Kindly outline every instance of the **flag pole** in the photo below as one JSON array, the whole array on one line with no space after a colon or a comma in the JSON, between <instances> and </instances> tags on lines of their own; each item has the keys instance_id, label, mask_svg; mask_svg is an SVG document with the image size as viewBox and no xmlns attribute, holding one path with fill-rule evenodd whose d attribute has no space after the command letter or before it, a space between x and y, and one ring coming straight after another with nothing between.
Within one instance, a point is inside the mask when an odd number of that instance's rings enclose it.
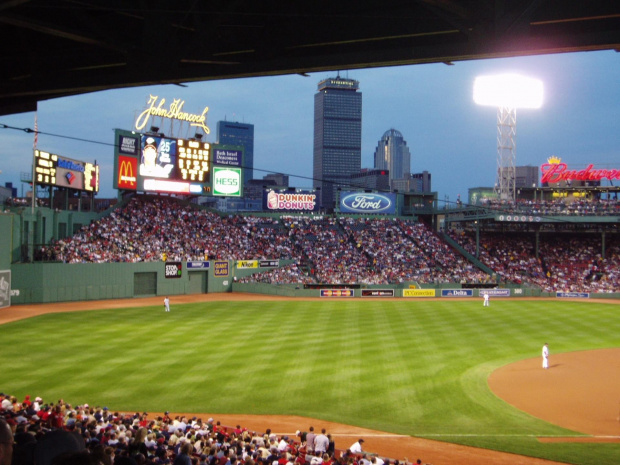
<instances>
[{"instance_id":1,"label":"flag pole","mask_svg":"<svg viewBox=\"0 0 620 465\"><path fill-rule=\"evenodd\" d=\"M34 210L36 198L36 181L35 183L36 175L36 156L35 156L38 140L38 126L37 113L35 110L34 129L33 152L32 175L32 193L31 212L34 216Z\"/></svg>"}]
</instances>

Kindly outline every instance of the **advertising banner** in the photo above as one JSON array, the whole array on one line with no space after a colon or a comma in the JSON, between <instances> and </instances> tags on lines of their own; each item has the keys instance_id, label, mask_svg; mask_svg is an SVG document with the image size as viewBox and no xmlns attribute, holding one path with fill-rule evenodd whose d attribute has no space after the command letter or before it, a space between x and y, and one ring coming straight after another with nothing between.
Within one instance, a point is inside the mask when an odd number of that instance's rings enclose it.
<instances>
[{"instance_id":1,"label":"advertising banner","mask_svg":"<svg viewBox=\"0 0 620 465\"><path fill-rule=\"evenodd\" d=\"M216 165L235 166L239 167L242 166L242 158L243 152L240 150L235 150L219 149L215 148L213 151L213 163Z\"/></svg>"},{"instance_id":2,"label":"advertising banner","mask_svg":"<svg viewBox=\"0 0 620 465\"><path fill-rule=\"evenodd\" d=\"M260 260L259 262L259 266L262 267L271 268L275 268L279 267L279 260Z\"/></svg>"},{"instance_id":3,"label":"advertising banner","mask_svg":"<svg viewBox=\"0 0 620 465\"><path fill-rule=\"evenodd\" d=\"M10 307L11 303L11 270L0 270L0 308Z\"/></svg>"},{"instance_id":4,"label":"advertising banner","mask_svg":"<svg viewBox=\"0 0 620 465\"><path fill-rule=\"evenodd\" d=\"M238 260L236 265L238 270L239 269L251 269L258 268L258 260Z\"/></svg>"},{"instance_id":5,"label":"advertising banner","mask_svg":"<svg viewBox=\"0 0 620 465\"><path fill-rule=\"evenodd\" d=\"M403 297L435 297L435 289L403 289Z\"/></svg>"},{"instance_id":6,"label":"advertising banner","mask_svg":"<svg viewBox=\"0 0 620 465\"><path fill-rule=\"evenodd\" d=\"M321 289L320 292L320 296L323 297L353 297L355 292L351 289Z\"/></svg>"},{"instance_id":7,"label":"advertising banner","mask_svg":"<svg viewBox=\"0 0 620 465\"><path fill-rule=\"evenodd\" d=\"M180 262L165 262L165 278L180 278L182 275L182 263Z\"/></svg>"},{"instance_id":8,"label":"advertising banner","mask_svg":"<svg viewBox=\"0 0 620 465\"><path fill-rule=\"evenodd\" d=\"M507 297L511 295L511 290L509 289L481 289L479 292L479 296L483 296L487 294L491 297Z\"/></svg>"},{"instance_id":9,"label":"advertising banner","mask_svg":"<svg viewBox=\"0 0 620 465\"><path fill-rule=\"evenodd\" d=\"M575 292L556 292L556 297L559 298L590 298L590 293Z\"/></svg>"},{"instance_id":10,"label":"advertising banner","mask_svg":"<svg viewBox=\"0 0 620 465\"><path fill-rule=\"evenodd\" d=\"M314 191L297 191L293 192L285 191L280 192L272 190L265 190L263 193L263 211L279 211L283 212L290 211L301 211L312 212L320 210L317 195Z\"/></svg>"},{"instance_id":11,"label":"advertising banner","mask_svg":"<svg viewBox=\"0 0 620 465\"><path fill-rule=\"evenodd\" d=\"M132 136L122 135L118 134L118 150L119 154L123 154L128 155L137 156L139 152L139 136Z\"/></svg>"},{"instance_id":12,"label":"advertising banner","mask_svg":"<svg viewBox=\"0 0 620 465\"><path fill-rule=\"evenodd\" d=\"M187 268L190 269L206 269L210 268L210 265L208 261L188 261L187 264Z\"/></svg>"},{"instance_id":13,"label":"advertising banner","mask_svg":"<svg viewBox=\"0 0 620 465\"><path fill-rule=\"evenodd\" d=\"M84 163L58 157L56 173L56 186L65 187L80 190L84 190L84 172L85 170Z\"/></svg>"},{"instance_id":14,"label":"advertising banner","mask_svg":"<svg viewBox=\"0 0 620 465\"><path fill-rule=\"evenodd\" d=\"M138 168L137 157L118 156L118 188L128 190L137 190L137 178Z\"/></svg>"},{"instance_id":15,"label":"advertising banner","mask_svg":"<svg viewBox=\"0 0 620 465\"><path fill-rule=\"evenodd\" d=\"M472 297L473 295L473 290L471 289L442 289L441 294L442 297Z\"/></svg>"},{"instance_id":16,"label":"advertising banner","mask_svg":"<svg viewBox=\"0 0 620 465\"><path fill-rule=\"evenodd\" d=\"M227 277L229 274L229 262L227 261L215 261L214 264L214 276L217 277Z\"/></svg>"},{"instance_id":17,"label":"advertising banner","mask_svg":"<svg viewBox=\"0 0 620 465\"><path fill-rule=\"evenodd\" d=\"M230 196L241 197L241 187L242 183L241 176L241 168L225 168L213 167L213 196Z\"/></svg>"},{"instance_id":18,"label":"advertising banner","mask_svg":"<svg viewBox=\"0 0 620 465\"><path fill-rule=\"evenodd\" d=\"M394 290L392 289L387 289L383 290L377 289L363 289L362 292L362 297L394 297Z\"/></svg>"},{"instance_id":19,"label":"advertising banner","mask_svg":"<svg viewBox=\"0 0 620 465\"><path fill-rule=\"evenodd\" d=\"M395 214L396 198L395 194L389 193L385 194L344 191L341 194L339 206L342 213L370 213Z\"/></svg>"}]
</instances>

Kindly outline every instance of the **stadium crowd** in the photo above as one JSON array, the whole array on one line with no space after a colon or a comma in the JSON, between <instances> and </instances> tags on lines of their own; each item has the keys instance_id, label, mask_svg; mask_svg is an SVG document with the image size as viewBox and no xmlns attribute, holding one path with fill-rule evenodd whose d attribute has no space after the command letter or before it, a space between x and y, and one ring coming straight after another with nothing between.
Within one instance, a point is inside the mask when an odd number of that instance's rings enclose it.
<instances>
[{"instance_id":1,"label":"stadium crowd","mask_svg":"<svg viewBox=\"0 0 620 465\"><path fill-rule=\"evenodd\" d=\"M284 231L277 228L261 228L255 219L238 216L222 217L210 211L197 209L168 198L133 197L126 205L100 220L82 228L79 232L70 238L62 240L42 252L42 256L49 256L54 260L70 263L138 262L159 261L165 255L168 260L245 259L261 259L271 257L286 259L292 258L292 250Z\"/></svg>"},{"instance_id":2,"label":"stadium crowd","mask_svg":"<svg viewBox=\"0 0 620 465\"><path fill-rule=\"evenodd\" d=\"M167 412L162 416L150 418L146 411L129 414L110 411L107 407L92 407L87 404L73 406L63 400L47 403L40 397L25 396L21 401L14 396L0 393L0 465L245 465L398 465L407 463L364 452L361 438L345 450L335 448L335 440L323 429L318 435L311 426L307 432L296 431L295 435L277 434L268 429L264 432L252 431L239 425L225 426L211 418L205 421L200 417L172 416Z\"/></svg>"},{"instance_id":3,"label":"stadium crowd","mask_svg":"<svg viewBox=\"0 0 620 465\"><path fill-rule=\"evenodd\" d=\"M585 216L589 215L594 216L603 216L616 215L620 214L620 202L616 199L559 198L552 200L526 200L520 199L515 202L511 201L495 199L481 199L481 205L490 209L509 214L520 214L542 216Z\"/></svg>"},{"instance_id":4,"label":"stadium crowd","mask_svg":"<svg viewBox=\"0 0 620 465\"><path fill-rule=\"evenodd\" d=\"M606 258L602 258L601 253L602 248L601 239L597 237L553 236L540 238L538 258L535 254L535 246L532 239L519 234L480 233L479 258L483 263L497 272L502 281L539 287L546 292L617 292L620 284L620 244L616 242L607 246ZM475 256L476 251L474 231L451 231L450 236L462 245L466 251Z\"/></svg>"},{"instance_id":5,"label":"stadium crowd","mask_svg":"<svg viewBox=\"0 0 620 465\"><path fill-rule=\"evenodd\" d=\"M60 240L40 251L40 256L65 263L158 261L163 259L178 261L203 260L294 260L293 265L242 278L242 282L266 282L274 284L308 283L373 284L395 284L414 281L420 283L492 283L499 277L501 282L538 286L544 291L610 292L617 289L620 280L619 245L612 242L607 248L606 258L601 258L601 239L555 237L551 240L541 240L537 258L530 240L518 235L483 233L480 245L480 261L494 271L494 276L480 270L422 222L382 217L362 218L327 216L283 216L279 218L233 215L223 216L168 197L136 196L109 215L84 227L71 238ZM472 232L449 233L471 254L475 256L475 240ZM556 203L528 203L531 208L554 209ZM584 208L581 201L573 201L573 207L597 210L597 203Z\"/></svg>"}]
</instances>

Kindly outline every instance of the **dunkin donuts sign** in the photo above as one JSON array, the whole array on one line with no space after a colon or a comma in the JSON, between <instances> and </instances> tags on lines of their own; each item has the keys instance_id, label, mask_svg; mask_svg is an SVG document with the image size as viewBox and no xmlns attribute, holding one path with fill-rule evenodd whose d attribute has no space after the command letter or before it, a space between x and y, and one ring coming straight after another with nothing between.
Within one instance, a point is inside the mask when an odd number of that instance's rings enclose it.
<instances>
[{"instance_id":1,"label":"dunkin donuts sign","mask_svg":"<svg viewBox=\"0 0 620 465\"><path fill-rule=\"evenodd\" d=\"M263 192L263 210L270 211L304 211L309 212L314 211L318 211L317 195L313 192L309 191L289 192L277 192L272 190L268 190Z\"/></svg>"}]
</instances>

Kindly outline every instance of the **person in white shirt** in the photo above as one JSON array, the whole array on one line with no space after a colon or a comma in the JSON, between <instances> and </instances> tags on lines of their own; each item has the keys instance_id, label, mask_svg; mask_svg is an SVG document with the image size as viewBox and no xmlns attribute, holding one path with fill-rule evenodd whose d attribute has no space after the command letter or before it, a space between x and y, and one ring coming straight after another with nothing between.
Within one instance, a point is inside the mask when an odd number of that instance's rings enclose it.
<instances>
[{"instance_id":1,"label":"person in white shirt","mask_svg":"<svg viewBox=\"0 0 620 465\"><path fill-rule=\"evenodd\" d=\"M483 296L484 298L483 306L489 306L489 294L485 292Z\"/></svg>"},{"instance_id":2,"label":"person in white shirt","mask_svg":"<svg viewBox=\"0 0 620 465\"><path fill-rule=\"evenodd\" d=\"M319 433L315 438L314 442L315 448L314 447L315 452L319 452L322 454L326 452L329 445L329 440L327 436L326 435L326 430L327 429L323 428L320 435Z\"/></svg>"},{"instance_id":3,"label":"person in white shirt","mask_svg":"<svg viewBox=\"0 0 620 465\"><path fill-rule=\"evenodd\" d=\"M166 296L164 300L165 313L166 312L170 312L170 302L168 296Z\"/></svg>"},{"instance_id":4,"label":"person in white shirt","mask_svg":"<svg viewBox=\"0 0 620 465\"><path fill-rule=\"evenodd\" d=\"M362 439L360 439L352 445L349 449L352 453L362 453L362 443L365 441Z\"/></svg>"},{"instance_id":5,"label":"person in white shirt","mask_svg":"<svg viewBox=\"0 0 620 465\"><path fill-rule=\"evenodd\" d=\"M545 343L542 349L542 367L547 370L549 366L548 362L549 356L549 350L548 345L549 344Z\"/></svg>"}]
</instances>

